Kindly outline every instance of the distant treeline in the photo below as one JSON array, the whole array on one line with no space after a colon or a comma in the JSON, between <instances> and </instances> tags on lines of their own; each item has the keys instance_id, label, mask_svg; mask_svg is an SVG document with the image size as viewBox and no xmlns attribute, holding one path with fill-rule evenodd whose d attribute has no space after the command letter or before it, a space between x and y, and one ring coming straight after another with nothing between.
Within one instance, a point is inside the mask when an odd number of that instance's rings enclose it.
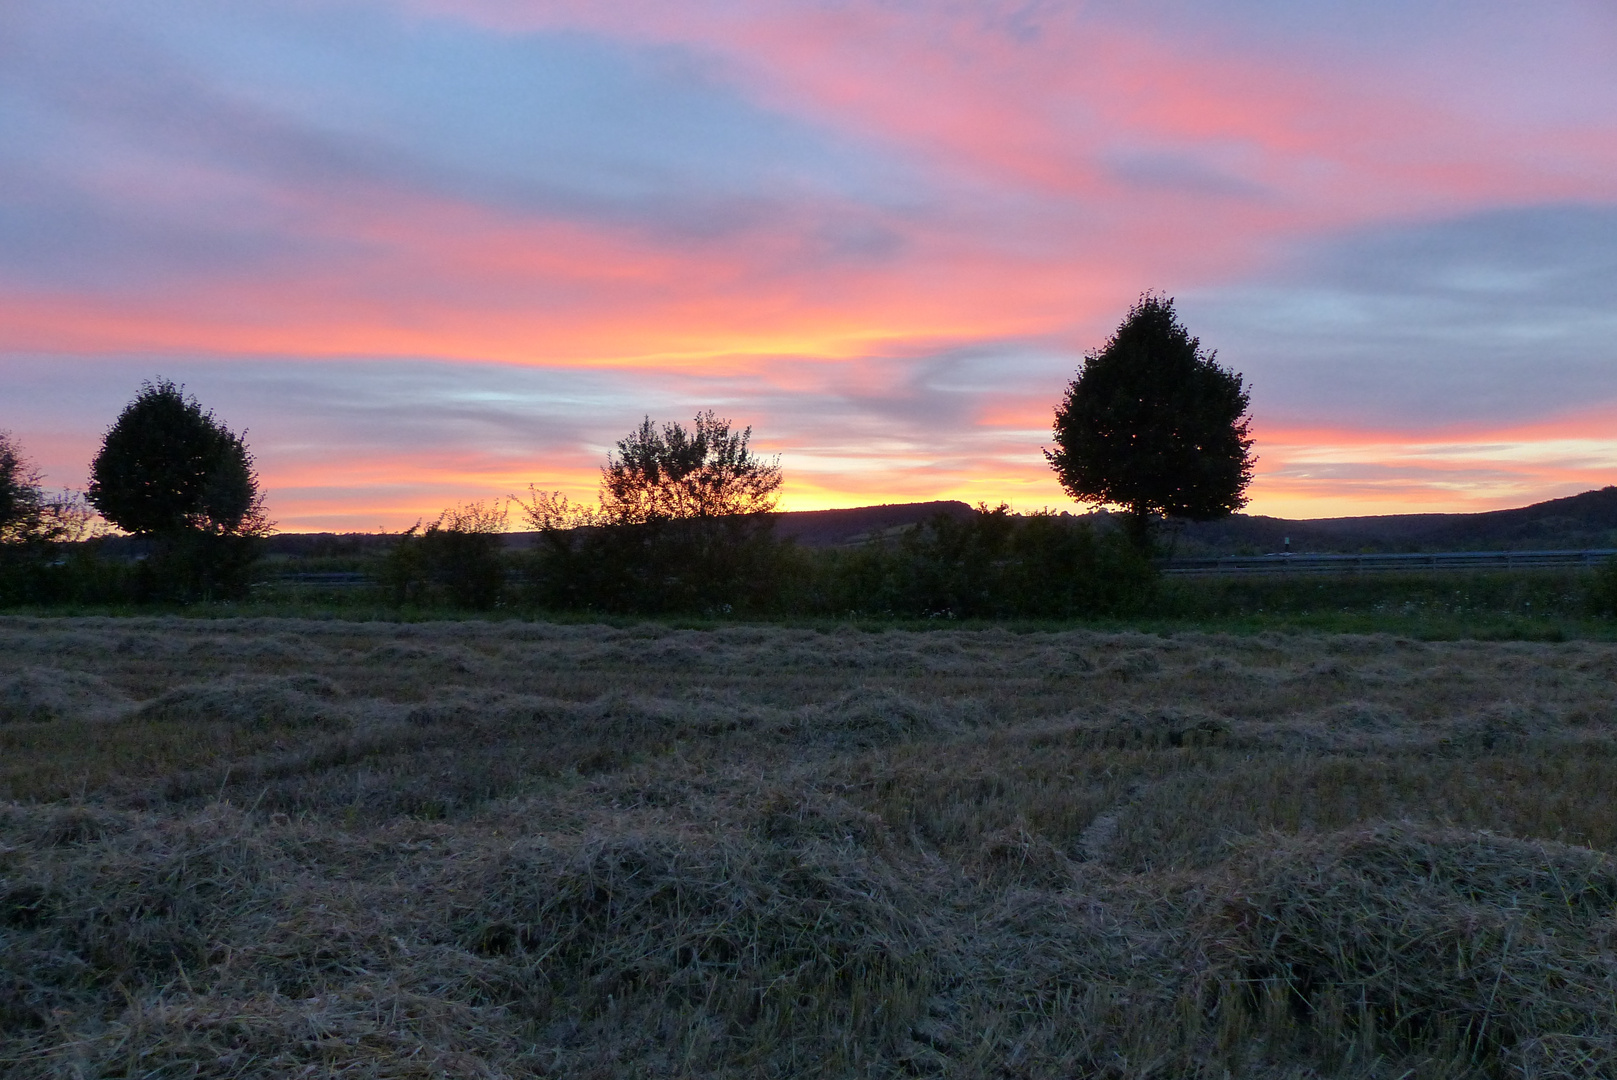
<instances>
[{"instance_id":1,"label":"distant treeline","mask_svg":"<svg viewBox=\"0 0 1617 1080\"><path fill-rule=\"evenodd\" d=\"M1003 507L959 517L941 514L893 539L842 549L810 549L776 537L772 515L740 515L547 529L528 551L507 552L498 532L476 532L459 520L404 537L379 561L378 577L400 604L448 604L465 607L522 606L545 610L613 613L790 614L880 614L904 617L986 618L1022 616L1055 618L1119 612L1138 606L1151 591L1155 571L1118 534L1099 535L1087 523L1057 515L1013 516Z\"/></svg>"},{"instance_id":2,"label":"distant treeline","mask_svg":"<svg viewBox=\"0 0 1617 1080\"><path fill-rule=\"evenodd\" d=\"M1171 303L1143 300L1131 317L1159 322L1183 361L1224 387L1232 414L1212 425L1230 437L1229 453L1217 457L1223 477L1185 507L1169 498L1111 499L1128 508L1118 515L1012 514L1007 508L944 503L918 524L899 507L857 510L862 530L826 547L830 517L782 529L780 462L752 452L750 431L707 411L687 425L644 420L609 452L592 504L530 486L528 496L458 505L397 535L273 537L247 445L175 383L148 382L107 432L85 492L47 496L35 470L9 435L0 431L0 606L188 604L284 597L307 585L347 587L349 596L404 609L765 617L810 616L947 619L1062 619L1142 614L1180 618L1264 611L1266 601L1239 585L1190 591L1162 583L1151 559L1183 541L1183 518L1219 516L1243 501L1248 462L1239 378L1214 368L1171 318ZM1617 567L1561 593L1531 597L1513 585L1487 594L1489 609L1617 613ZM1617 505L1617 488L1549 505L1555 516L1593 520ZM1333 602L1316 586L1262 590L1308 610ZM1082 432L1074 428L1072 454L1051 462L1079 487ZM1363 603L1381 611L1386 602L1375 590L1349 589L1339 610ZM1475 608L1475 598L1432 595L1427 601L1458 614ZM526 521L530 544L514 545L507 527L513 511ZM1530 509L1497 516L1519 530L1539 520ZM1191 463L1139 481L1155 484L1186 473ZM1116 476L1131 476L1150 463L1118 461Z\"/></svg>"},{"instance_id":3,"label":"distant treeline","mask_svg":"<svg viewBox=\"0 0 1617 1080\"><path fill-rule=\"evenodd\" d=\"M1156 571L1116 532L1100 533L1084 520L1060 514L1012 515L1004 506L963 516L940 514L894 537L848 548L809 548L775 535L775 515L740 515L545 529L527 549L512 549L486 509L468 508L449 513L428 527L388 536L325 539L292 557L237 570L237 580L255 579L263 586L304 569L347 571L386 602L402 607L439 607L617 614L794 615L864 615L909 618L1064 618L1124 613L1145 607L1155 589ZM9 558L0 569L0 603L22 605L147 603L177 599L159 574L172 564L172 555L159 567L142 544L128 538L114 537L61 546L48 557ZM249 588L189 599L246 599Z\"/></svg>"},{"instance_id":4,"label":"distant treeline","mask_svg":"<svg viewBox=\"0 0 1617 1080\"><path fill-rule=\"evenodd\" d=\"M646 525L584 527L520 536L476 529L477 515L448 513L423 531L262 541L271 556L249 567L241 590L177 597L172 560L155 559L133 538L113 537L61 545L52 553L0 545L0 606L93 607L235 599L279 611L286 604L360 613L497 612L521 617L661 615L725 618L1022 619L1124 618L1184 622L1305 617L1326 628L1375 631L1416 618L1447 634L1507 632L1500 620L1609 618L1617 614L1617 568L1448 574L1265 575L1255 578L1161 578L1120 533L1076 515L1012 515L1003 508L945 514L861 545L816 549L776 535L777 517L674 520Z\"/></svg>"}]
</instances>

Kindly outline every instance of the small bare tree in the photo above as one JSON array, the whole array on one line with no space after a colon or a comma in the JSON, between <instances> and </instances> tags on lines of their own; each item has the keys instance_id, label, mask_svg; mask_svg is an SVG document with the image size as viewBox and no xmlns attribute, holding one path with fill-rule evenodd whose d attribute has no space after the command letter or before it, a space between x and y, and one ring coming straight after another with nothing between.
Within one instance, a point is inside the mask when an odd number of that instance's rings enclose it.
<instances>
[{"instance_id":1,"label":"small bare tree","mask_svg":"<svg viewBox=\"0 0 1617 1080\"><path fill-rule=\"evenodd\" d=\"M697 415L689 432L679 423L666 423L659 428L647 417L636 431L619 441L602 474L601 509L608 521L627 524L661 520L718 517L771 512L775 507L782 477L778 459L763 460L749 449L751 427L733 433L729 419L717 419L712 409Z\"/></svg>"},{"instance_id":2,"label":"small bare tree","mask_svg":"<svg viewBox=\"0 0 1617 1080\"><path fill-rule=\"evenodd\" d=\"M530 486L528 500L513 496L528 524L543 535L529 576L536 599L549 607L603 607L616 610L703 610L721 612L758 603L757 597L778 586L778 564L782 551L771 535L782 475L778 460L759 457L750 449L751 427L738 431L710 410L697 415L690 430L678 423L656 425L649 418L617 444L602 472L596 505L574 502L561 493Z\"/></svg>"},{"instance_id":3,"label":"small bare tree","mask_svg":"<svg viewBox=\"0 0 1617 1080\"><path fill-rule=\"evenodd\" d=\"M10 432L0 431L0 546L15 548L82 540L91 535L95 514L80 493L69 491L50 496L43 491L41 474L25 456Z\"/></svg>"}]
</instances>

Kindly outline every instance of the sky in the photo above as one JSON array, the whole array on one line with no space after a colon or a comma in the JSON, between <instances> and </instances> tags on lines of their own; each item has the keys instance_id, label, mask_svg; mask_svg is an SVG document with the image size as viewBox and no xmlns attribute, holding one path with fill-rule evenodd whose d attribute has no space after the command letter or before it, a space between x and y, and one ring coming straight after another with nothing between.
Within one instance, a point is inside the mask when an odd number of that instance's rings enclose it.
<instances>
[{"instance_id":1,"label":"sky","mask_svg":"<svg viewBox=\"0 0 1617 1080\"><path fill-rule=\"evenodd\" d=\"M1361 0L935 0L0 0L0 418L55 487L82 487L101 436L146 379L175 379L252 446L271 514L283 531L399 529L455 503L541 488L589 496L610 448L643 418L686 421L706 408L753 429L753 447L781 459L785 510L950 498L1070 508L1041 454L1066 383L1147 290L1173 296L1184 324L1249 384L1258 462L1249 511L1293 517L1498 509L1617 483L1617 11L1608 0Z\"/></svg>"}]
</instances>

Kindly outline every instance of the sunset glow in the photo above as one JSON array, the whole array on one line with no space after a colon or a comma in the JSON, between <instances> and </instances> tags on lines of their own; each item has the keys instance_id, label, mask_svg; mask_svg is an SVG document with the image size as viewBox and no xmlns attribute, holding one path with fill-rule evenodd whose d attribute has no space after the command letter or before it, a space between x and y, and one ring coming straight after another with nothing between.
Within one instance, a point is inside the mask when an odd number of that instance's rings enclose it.
<instances>
[{"instance_id":1,"label":"sunset glow","mask_svg":"<svg viewBox=\"0 0 1617 1080\"><path fill-rule=\"evenodd\" d=\"M788 510L940 498L1070 508L1040 454L1064 384L1145 289L1174 295L1187 326L1251 383L1259 462L1250 511L1294 517L1503 508L1617 483L1617 12L1591 0L1541 9L1483 1L1456 12L1436 3L1321 6L1267 0L953 4L344 0L331 4L22 0L0 10L0 419L58 486L81 486L100 434L145 378L174 377L249 439L281 529L397 529L455 502L547 487L588 495L608 449L645 415L671 421L710 408L754 429L755 445L782 458Z\"/></svg>"}]
</instances>

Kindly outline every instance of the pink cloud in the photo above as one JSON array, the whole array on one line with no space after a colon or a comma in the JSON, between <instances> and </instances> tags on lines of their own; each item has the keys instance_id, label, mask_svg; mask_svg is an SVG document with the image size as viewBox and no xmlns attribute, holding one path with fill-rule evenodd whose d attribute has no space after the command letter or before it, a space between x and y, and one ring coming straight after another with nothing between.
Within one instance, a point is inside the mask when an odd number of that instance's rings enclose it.
<instances>
[{"instance_id":1,"label":"pink cloud","mask_svg":"<svg viewBox=\"0 0 1617 1080\"><path fill-rule=\"evenodd\" d=\"M316 256L98 288L46 283L0 287L0 345L9 353L193 355L237 358L415 358L620 373L632 386L697 399L723 384L736 407L791 463L786 501L796 508L935 496L1065 505L1037 450L1067 372L1030 366L971 391L932 391L916 373L918 358L1031 345L1076 357L1102 340L1140 290L1226 282L1270 264L1277 248L1331 231L1510 203L1617 199L1617 139L1600 116L1494 115L1483 98L1436 90L1430 77L1357 50L1196 35L1075 6L1028 27L1012 5L610 4L416 0L400 7L426 23L471 20L506 31L570 29L661 48L754 105L863 151L902 178L871 198L782 181L779 200L709 233L476 197L385 177L330 183L246 179L144 157L97 178L97 192L173 214L212 191L273 206L272 224L322 245ZM1297 514L1383 507L1497 505L1609 476L1598 422L1561 418L1536 425L1418 433L1288 427L1282 415L1258 429L1262 460L1253 509ZM340 486L378 491L363 514L410 515L408 501L519 488L530 479L580 491L593 487L592 457L576 448L537 467L511 455L475 452L432 460L390 447L344 460ZM283 457L265 476L290 494L276 514L289 523L332 519L319 488L332 480L324 463ZM882 426L904 398L949 413L954 429ZM844 224L881 241L840 246L829 235ZM816 417L795 416L791 396L828 402Z\"/></svg>"}]
</instances>

